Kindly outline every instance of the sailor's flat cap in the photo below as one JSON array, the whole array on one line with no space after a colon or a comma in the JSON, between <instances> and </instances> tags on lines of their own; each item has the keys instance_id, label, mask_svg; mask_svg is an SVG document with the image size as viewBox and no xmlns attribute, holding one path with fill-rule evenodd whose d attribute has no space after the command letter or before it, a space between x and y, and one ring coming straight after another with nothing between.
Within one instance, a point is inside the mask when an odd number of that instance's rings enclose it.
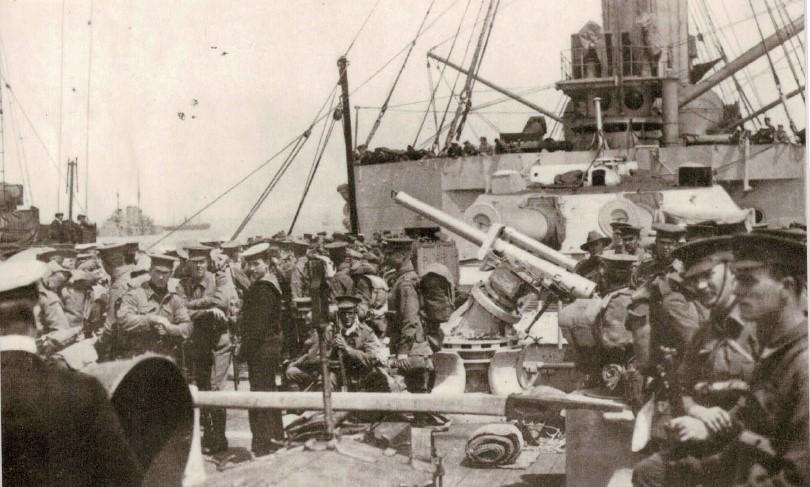
<instances>
[{"instance_id":1,"label":"sailor's flat cap","mask_svg":"<svg viewBox=\"0 0 810 487\"><path fill-rule=\"evenodd\" d=\"M47 266L43 262L31 260L24 261L4 262L0 263L0 299L2 299L4 294L22 288L34 285L47 274Z\"/></svg>"},{"instance_id":2,"label":"sailor's flat cap","mask_svg":"<svg viewBox=\"0 0 810 487\"><path fill-rule=\"evenodd\" d=\"M225 242L220 245L220 249L224 252L233 252L240 251L244 246L241 241L237 240L233 240L231 241Z\"/></svg>"},{"instance_id":3,"label":"sailor's flat cap","mask_svg":"<svg viewBox=\"0 0 810 487\"><path fill-rule=\"evenodd\" d=\"M625 269L629 270L639 259L634 255L617 253L611 250L608 250L599 255L599 260L609 267L617 269Z\"/></svg>"},{"instance_id":4,"label":"sailor's flat cap","mask_svg":"<svg viewBox=\"0 0 810 487\"><path fill-rule=\"evenodd\" d=\"M267 258L267 254L270 246L267 242L264 242L253 245L243 252L242 257L247 260L251 260L261 258Z\"/></svg>"},{"instance_id":5,"label":"sailor's flat cap","mask_svg":"<svg viewBox=\"0 0 810 487\"><path fill-rule=\"evenodd\" d=\"M69 258L75 258L78 254L75 250L68 248L56 248L47 250L37 255L37 259L43 262L47 262L51 259L56 257Z\"/></svg>"},{"instance_id":6,"label":"sailor's flat cap","mask_svg":"<svg viewBox=\"0 0 810 487\"><path fill-rule=\"evenodd\" d=\"M329 251L337 250L346 248L348 244L344 241L339 240L323 245L325 246L323 247Z\"/></svg>"},{"instance_id":7,"label":"sailor's flat cap","mask_svg":"<svg viewBox=\"0 0 810 487\"><path fill-rule=\"evenodd\" d=\"M656 238L667 238L678 239L685 235L686 231L685 227L679 225L666 223L654 223L652 226L652 230L656 231Z\"/></svg>"}]
</instances>

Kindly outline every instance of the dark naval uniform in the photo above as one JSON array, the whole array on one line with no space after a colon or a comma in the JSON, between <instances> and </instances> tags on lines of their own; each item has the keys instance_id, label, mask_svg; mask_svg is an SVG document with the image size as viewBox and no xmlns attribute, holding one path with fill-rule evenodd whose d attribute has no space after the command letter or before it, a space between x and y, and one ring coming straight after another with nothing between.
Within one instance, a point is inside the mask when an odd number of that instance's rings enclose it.
<instances>
[{"instance_id":1,"label":"dark naval uniform","mask_svg":"<svg viewBox=\"0 0 810 487\"><path fill-rule=\"evenodd\" d=\"M248 362L250 389L254 391L276 391L275 376L280 364L281 350L283 343L281 324L281 289L275 276L270 270L265 276L255 281L245 295L240 318L242 337L241 357ZM252 450L258 456L272 452L285 437L280 410L252 409L248 412L252 438ZM251 252L257 256L266 255L268 244L256 244L256 251L252 248L245 252L246 260L252 256Z\"/></svg>"}]
</instances>

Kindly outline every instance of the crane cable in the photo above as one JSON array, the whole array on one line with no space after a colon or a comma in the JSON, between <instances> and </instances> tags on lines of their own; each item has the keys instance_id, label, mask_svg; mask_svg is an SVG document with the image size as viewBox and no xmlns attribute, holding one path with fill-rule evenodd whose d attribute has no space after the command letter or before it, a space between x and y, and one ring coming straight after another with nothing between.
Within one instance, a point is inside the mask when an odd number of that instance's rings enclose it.
<instances>
[{"instance_id":1,"label":"crane cable","mask_svg":"<svg viewBox=\"0 0 810 487\"><path fill-rule=\"evenodd\" d=\"M415 36L411 42L402 64L386 97L378 115L365 141L365 145L369 146L374 136L380 125L399 80L406 66L410 56L421 34L426 22L435 3L435 0L431 0L431 1L421 22Z\"/></svg>"},{"instance_id":2,"label":"crane cable","mask_svg":"<svg viewBox=\"0 0 810 487\"><path fill-rule=\"evenodd\" d=\"M779 77L776 70L769 50L766 50L765 54L777 89L777 91L782 102L783 109L791 127L795 129L796 126L791 117L784 94ZM765 38L758 19L755 15L754 19L764 47L765 44ZM752 0L747 0L752 11L755 12Z\"/></svg>"}]
</instances>

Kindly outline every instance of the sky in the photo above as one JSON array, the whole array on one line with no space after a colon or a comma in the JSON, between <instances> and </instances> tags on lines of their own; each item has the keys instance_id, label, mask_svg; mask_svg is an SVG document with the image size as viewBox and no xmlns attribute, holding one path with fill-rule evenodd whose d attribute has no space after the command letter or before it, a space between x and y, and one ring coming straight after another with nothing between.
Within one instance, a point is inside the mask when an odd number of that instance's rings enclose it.
<instances>
[{"instance_id":1,"label":"sky","mask_svg":"<svg viewBox=\"0 0 810 487\"><path fill-rule=\"evenodd\" d=\"M336 59L348 51L351 107L380 107L404 59L403 49L413 40L429 6L431 12L394 93L389 110L371 145L401 148L413 142L430 94L430 81L440 84L436 106L443 111L455 73L448 69L441 83L439 67L431 64L432 78L427 74L425 53L430 49L446 57L460 20L464 19L452 59L460 62L482 0L372 0L290 1L68 0L0 0L0 74L12 89L3 91L5 181L25 183L26 203L38 206L46 222L57 208L66 209L65 168L68 157L79 158L77 212L87 212L93 221L102 222L116 207L117 194L121 205L136 204L139 185L141 207L161 225L192 215L260 165L310 126L321 107L327 104L337 81ZM479 75L514 91L546 87L525 97L552 111L562 99L552 84L560 78L560 52L569 48L570 36L590 20L601 23L601 0L502 0ZM295 231L338 230L343 202L334 188L347 180L341 127L335 125ZM289 227L313 161L323 124L319 125L244 233L267 234ZM231 233L253 205L284 158L276 158L202 214L224 237ZM709 0L731 58L760 39L745 0ZM488 108L482 116L471 116L462 140L520 130L532 111L512 101ZM765 58L748 69L763 104L777 96ZM796 87L780 50L772 56L787 92ZM359 109L359 139L365 140L378 111ZM501 98L478 84L473 105ZM789 105L800 127L804 127L804 106L798 96ZM792 15L802 10L802 2L788 1ZM434 130L431 114L419 140ZM767 18L760 17L766 36L774 29ZM375 76L371 76L396 54L402 53ZM772 117L779 123L785 116L780 108ZM754 0L755 8L762 11L765 0Z\"/></svg>"}]
</instances>

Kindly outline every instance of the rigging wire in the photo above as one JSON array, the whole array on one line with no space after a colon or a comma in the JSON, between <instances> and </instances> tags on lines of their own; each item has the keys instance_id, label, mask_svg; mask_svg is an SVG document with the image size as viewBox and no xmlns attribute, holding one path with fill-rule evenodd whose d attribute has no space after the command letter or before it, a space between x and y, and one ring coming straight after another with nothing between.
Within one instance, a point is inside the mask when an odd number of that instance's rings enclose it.
<instances>
[{"instance_id":1,"label":"rigging wire","mask_svg":"<svg viewBox=\"0 0 810 487\"><path fill-rule=\"evenodd\" d=\"M749 115L755 111L747 94L743 89L735 72L731 77L733 83L745 109ZM720 33L716 32L710 32L715 47L724 63L728 63L729 59L720 37ZM710 31L716 28L706 0L702 0L700 5L703 11L704 17Z\"/></svg>"},{"instance_id":2,"label":"rigging wire","mask_svg":"<svg viewBox=\"0 0 810 487\"><path fill-rule=\"evenodd\" d=\"M329 128L326 134L324 142L319 154L316 150L316 155L306 181L303 193L287 233L292 234L296 223L313 181L323 156L327 147L327 145L335 125L338 119L333 117L333 118L329 124ZM324 130L327 124L324 122Z\"/></svg>"},{"instance_id":3,"label":"rigging wire","mask_svg":"<svg viewBox=\"0 0 810 487\"><path fill-rule=\"evenodd\" d=\"M453 41L451 44L448 57L452 56L461 28L463 20L467 13L472 0L467 0L465 8L460 19L458 27L453 37ZM430 101L428 105L428 110L432 105L435 111L435 99L439 84L440 83L436 83L431 92ZM427 112L426 112L421 122L413 143L415 145L421 132L427 116ZM439 77L443 79L448 65L444 64L441 69ZM434 113L434 125L438 131L439 128L438 120ZM430 76L430 62L429 58L426 58L429 76ZM451 92L450 98L452 98L452 94ZM433 85L432 80L431 81L431 85ZM430 49L432 52L433 48Z\"/></svg>"},{"instance_id":4,"label":"rigging wire","mask_svg":"<svg viewBox=\"0 0 810 487\"><path fill-rule=\"evenodd\" d=\"M347 48L343 56L346 57L354 45L359 36L364 29L369 20L379 4L381 0L377 0L358 30Z\"/></svg>"},{"instance_id":5,"label":"rigging wire","mask_svg":"<svg viewBox=\"0 0 810 487\"><path fill-rule=\"evenodd\" d=\"M5 86L7 91L12 97L16 103L18 109L25 119L35 136L37 140L42 147L48 157L49 161L56 170L59 178L59 184L65 180L53 156L39 133L36 129L31 119L23 107L7 79L2 75L0 75L0 80ZM83 212L84 210L83 205L79 202L76 203Z\"/></svg>"},{"instance_id":6,"label":"rigging wire","mask_svg":"<svg viewBox=\"0 0 810 487\"><path fill-rule=\"evenodd\" d=\"M299 137L290 152L275 173L248 213L243 219L231 237L231 240L236 240L242 231L259 210L279 181L300 152L311 133L310 129Z\"/></svg>"},{"instance_id":7,"label":"rigging wire","mask_svg":"<svg viewBox=\"0 0 810 487\"><path fill-rule=\"evenodd\" d=\"M753 95L759 107L762 106L763 102L759 92L754 84L749 67L747 67L742 70L743 75L745 76L745 80L751 88ZM731 37L734 41L738 52L742 51L742 45L735 29L730 29L726 31L719 29L718 28L717 33L728 40L727 32L731 32ZM725 0L721 0L720 4L723 8L723 12L727 18L731 18L731 15L726 5ZM757 119L754 119L755 126L759 126L761 122ZM741 86L745 86L743 82Z\"/></svg>"},{"instance_id":8,"label":"rigging wire","mask_svg":"<svg viewBox=\"0 0 810 487\"><path fill-rule=\"evenodd\" d=\"M89 173L90 169L89 160L89 142L91 106L91 81L93 53L93 40L94 28L93 24L94 0L90 0L90 13L88 22L89 32L89 44L88 61L87 82L86 95L87 99L86 104L86 122L85 145L85 210L89 212L88 196L89 194Z\"/></svg>"},{"instance_id":9,"label":"rigging wire","mask_svg":"<svg viewBox=\"0 0 810 487\"><path fill-rule=\"evenodd\" d=\"M353 95L360 89L370 82L402 54L409 49L410 43L406 43L396 54L392 56L379 68L349 93ZM424 29L423 34L432 28L459 0L456 0L446 8Z\"/></svg>"},{"instance_id":10,"label":"rigging wire","mask_svg":"<svg viewBox=\"0 0 810 487\"><path fill-rule=\"evenodd\" d=\"M456 95L456 89L457 83L460 78L461 73L457 72L452 86L450 89L450 95L448 98L444 113L436 133L436 138L433 143L432 149L436 152L440 145L439 140L439 135L442 131L443 126L450 108L451 103ZM473 30L468 38L461 60L462 64L466 58L474 36L475 31ZM484 4L484 0L481 0L476 16L476 23L477 25ZM463 15L459 22L463 22L464 18ZM446 80L442 79L446 84L447 84ZM452 132L452 127L450 129Z\"/></svg>"},{"instance_id":11,"label":"rigging wire","mask_svg":"<svg viewBox=\"0 0 810 487\"><path fill-rule=\"evenodd\" d=\"M420 24L416 34L411 43L404 60L385 99L383 104L377 117L366 139L365 144L367 146L369 145L380 125L389 103L402 74L403 73L414 47L422 32L424 26L436 1L432 0Z\"/></svg>"},{"instance_id":12,"label":"rigging wire","mask_svg":"<svg viewBox=\"0 0 810 487\"><path fill-rule=\"evenodd\" d=\"M792 119L785 99L780 80L769 51L765 53L780 99L781 98L784 111L791 127L795 127L795 124ZM755 17L755 21L763 46L765 43L765 38L761 27L758 18ZM752 11L754 11L752 0L747 0Z\"/></svg>"},{"instance_id":13,"label":"rigging wire","mask_svg":"<svg viewBox=\"0 0 810 487\"><path fill-rule=\"evenodd\" d=\"M489 42L500 2L500 0L490 0L490 9L495 2L495 4L489 19L489 25L485 22L482 28L481 37L479 40L480 54L474 57L473 65L468 76L468 88L462 93L463 105L463 109L455 136L456 140L460 139L465 124L472 104L472 90L476 82ZM483 46L481 46L481 40L483 40Z\"/></svg>"},{"instance_id":14,"label":"rigging wire","mask_svg":"<svg viewBox=\"0 0 810 487\"><path fill-rule=\"evenodd\" d=\"M780 32L780 27L774 15L768 0L764 0L768 13L780 42L780 46L787 60L788 65L797 87L803 85L799 78L792 59L789 54L786 45L785 46L786 41L779 32ZM803 90L800 93L803 101L805 101L805 96Z\"/></svg>"}]
</instances>

